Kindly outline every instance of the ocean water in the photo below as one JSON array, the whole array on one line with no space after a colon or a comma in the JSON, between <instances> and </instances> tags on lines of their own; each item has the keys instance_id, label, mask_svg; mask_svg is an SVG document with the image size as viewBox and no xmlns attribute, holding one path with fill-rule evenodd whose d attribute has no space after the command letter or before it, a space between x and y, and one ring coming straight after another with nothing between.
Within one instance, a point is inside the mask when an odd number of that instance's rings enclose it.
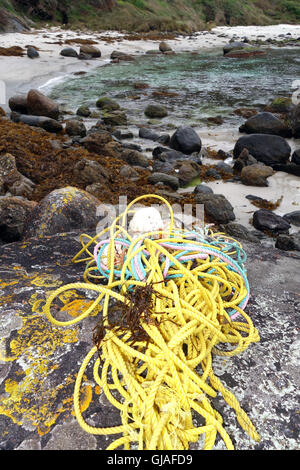
<instances>
[{"instance_id":1,"label":"ocean water","mask_svg":"<svg viewBox=\"0 0 300 470\"><path fill-rule=\"evenodd\" d=\"M160 120L158 125L162 128L174 125L192 125L197 127L207 123L207 117L223 116L224 126L239 126L241 119L232 112L238 108L256 108L261 109L276 96L292 96L294 82L300 79L300 59L299 48L270 49L266 55L245 59L224 58L220 50L208 50L197 53L182 53L174 55L139 55L134 62L121 62L117 64L108 64L92 70L83 75L72 75L51 87L50 96L74 111L81 105L88 105L92 109L96 109L95 103L100 96L109 96L115 99L127 113L129 125L140 125L150 120L143 113L148 103L159 103L167 107L169 115ZM133 85L139 81L148 84L149 88L136 90ZM174 96L156 96L152 94L158 91L174 92ZM84 65L79 70L84 71Z\"/></svg>"}]
</instances>

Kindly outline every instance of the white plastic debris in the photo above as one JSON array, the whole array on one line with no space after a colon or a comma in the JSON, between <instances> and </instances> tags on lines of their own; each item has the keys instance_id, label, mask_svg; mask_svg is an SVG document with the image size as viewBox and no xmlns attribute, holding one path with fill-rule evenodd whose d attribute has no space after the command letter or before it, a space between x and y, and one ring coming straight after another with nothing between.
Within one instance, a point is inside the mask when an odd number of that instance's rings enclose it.
<instances>
[{"instance_id":1,"label":"white plastic debris","mask_svg":"<svg viewBox=\"0 0 300 470\"><path fill-rule=\"evenodd\" d=\"M163 221L159 211L155 208L151 207L141 208L141 209L137 210L129 224L129 231L136 233L144 233L154 231L163 230Z\"/></svg>"}]
</instances>

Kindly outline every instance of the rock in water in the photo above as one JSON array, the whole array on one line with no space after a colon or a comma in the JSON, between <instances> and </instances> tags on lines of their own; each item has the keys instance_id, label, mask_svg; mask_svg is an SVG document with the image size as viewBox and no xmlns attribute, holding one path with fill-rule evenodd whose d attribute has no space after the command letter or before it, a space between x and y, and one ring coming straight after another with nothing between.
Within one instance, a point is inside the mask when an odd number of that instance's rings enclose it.
<instances>
[{"instance_id":1,"label":"rock in water","mask_svg":"<svg viewBox=\"0 0 300 470\"><path fill-rule=\"evenodd\" d=\"M253 134L241 137L240 137L236 143L233 152L234 159L238 158L245 147L251 155L258 161L270 166L280 163L286 163L289 159L291 151L291 148L284 138L280 136L264 134Z\"/></svg>"},{"instance_id":2,"label":"rock in water","mask_svg":"<svg viewBox=\"0 0 300 470\"><path fill-rule=\"evenodd\" d=\"M37 90L32 89L28 92L27 99L28 112L33 115L40 116L46 116L56 120L59 116L59 108L58 104Z\"/></svg>"},{"instance_id":3,"label":"rock in water","mask_svg":"<svg viewBox=\"0 0 300 470\"><path fill-rule=\"evenodd\" d=\"M200 152L202 146L201 139L193 128L189 127L179 127L171 137L170 143L170 147L175 150L182 152L184 154L190 154L194 152Z\"/></svg>"},{"instance_id":4,"label":"rock in water","mask_svg":"<svg viewBox=\"0 0 300 470\"><path fill-rule=\"evenodd\" d=\"M91 114L91 112L88 106L83 105L79 107L76 112L77 115L83 117L89 117Z\"/></svg>"},{"instance_id":5,"label":"rock in water","mask_svg":"<svg viewBox=\"0 0 300 470\"><path fill-rule=\"evenodd\" d=\"M162 118L167 116L168 115L168 111L167 110L164 106L155 104L149 104L146 108L144 112L147 117L152 118Z\"/></svg>"},{"instance_id":6,"label":"rock in water","mask_svg":"<svg viewBox=\"0 0 300 470\"><path fill-rule=\"evenodd\" d=\"M32 59L38 58L39 57L39 53L38 52L34 47L30 46L27 49L27 56Z\"/></svg>"},{"instance_id":7,"label":"rock in water","mask_svg":"<svg viewBox=\"0 0 300 470\"><path fill-rule=\"evenodd\" d=\"M268 231L274 233L283 233L288 232L290 228L290 224L282 217L276 214L269 210L265 209L261 209L253 213L253 225L257 230L264 231Z\"/></svg>"},{"instance_id":8,"label":"rock in water","mask_svg":"<svg viewBox=\"0 0 300 470\"><path fill-rule=\"evenodd\" d=\"M139 129L139 137L141 137L141 138L155 141L159 141L158 140L160 136L159 134L158 134L154 131L148 128L144 127L143 127Z\"/></svg>"},{"instance_id":9,"label":"rock in water","mask_svg":"<svg viewBox=\"0 0 300 470\"><path fill-rule=\"evenodd\" d=\"M278 135L284 137L292 137L292 131L290 127L284 122L280 119L271 113L267 112L263 112L249 118L244 124L240 126L239 131L244 132L248 134L265 134Z\"/></svg>"},{"instance_id":10,"label":"rock in water","mask_svg":"<svg viewBox=\"0 0 300 470\"><path fill-rule=\"evenodd\" d=\"M120 109L120 105L114 100L111 98L104 96L97 100L96 105L99 108L108 111L115 111Z\"/></svg>"},{"instance_id":11,"label":"rock in water","mask_svg":"<svg viewBox=\"0 0 300 470\"><path fill-rule=\"evenodd\" d=\"M231 42L223 47L223 51L224 55L225 55L233 51L242 50L247 46L246 44L242 42L234 41L235 42Z\"/></svg>"},{"instance_id":12,"label":"rock in water","mask_svg":"<svg viewBox=\"0 0 300 470\"><path fill-rule=\"evenodd\" d=\"M59 233L65 233L76 229L87 230L95 230L99 219L97 216L97 208L100 206L101 202L93 196L85 191L74 187L66 187L53 191L40 201L26 222L26 226L23 234L24 238L37 237L39 238Z\"/></svg>"}]
</instances>

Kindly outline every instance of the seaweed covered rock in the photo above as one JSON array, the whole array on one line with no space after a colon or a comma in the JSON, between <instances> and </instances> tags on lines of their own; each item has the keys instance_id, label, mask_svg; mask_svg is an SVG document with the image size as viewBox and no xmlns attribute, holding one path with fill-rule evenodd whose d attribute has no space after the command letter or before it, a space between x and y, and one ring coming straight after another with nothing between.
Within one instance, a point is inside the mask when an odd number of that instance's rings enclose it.
<instances>
[{"instance_id":1,"label":"seaweed covered rock","mask_svg":"<svg viewBox=\"0 0 300 470\"><path fill-rule=\"evenodd\" d=\"M26 227L23 234L24 238L35 237L42 237L58 233L69 232L78 229L95 229L98 221L97 213L97 209L101 203L95 197L83 190L73 187L67 187L51 191L35 208L26 222Z\"/></svg>"}]
</instances>

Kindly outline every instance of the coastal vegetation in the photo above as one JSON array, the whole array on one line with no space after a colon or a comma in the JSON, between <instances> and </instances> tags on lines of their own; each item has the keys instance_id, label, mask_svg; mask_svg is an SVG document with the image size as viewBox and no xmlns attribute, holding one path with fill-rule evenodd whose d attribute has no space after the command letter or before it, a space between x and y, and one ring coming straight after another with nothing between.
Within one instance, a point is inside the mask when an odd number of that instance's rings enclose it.
<instances>
[{"instance_id":1,"label":"coastal vegetation","mask_svg":"<svg viewBox=\"0 0 300 470\"><path fill-rule=\"evenodd\" d=\"M297 23L300 19L300 8L298 0L217 0L213 1L209 0L87 0L64 0L60 1L54 0L0 0L0 30L5 30L13 23L12 18L16 17L25 20L27 24L40 26L41 23L66 24L70 27L88 28L97 30L112 29L142 32L151 30L190 32L203 29L208 29L216 25L263 25L285 23Z\"/></svg>"}]
</instances>

